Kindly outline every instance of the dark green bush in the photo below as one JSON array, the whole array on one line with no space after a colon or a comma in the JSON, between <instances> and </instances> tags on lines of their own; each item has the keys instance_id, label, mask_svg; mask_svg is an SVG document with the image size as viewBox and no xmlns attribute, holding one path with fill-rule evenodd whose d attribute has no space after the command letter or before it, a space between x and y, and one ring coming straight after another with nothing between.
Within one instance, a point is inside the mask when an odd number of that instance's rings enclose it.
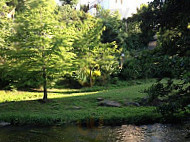
<instances>
[{"instance_id":1,"label":"dark green bush","mask_svg":"<svg viewBox=\"0 0 190 142\"><path fill-rule=\"evenodd\" d=\"M186 57L172 56L165 55L163 56L155 55L151 55L151 52L142 52L141 54L137 56L130 59L126 59L124 66L119 76L120 76L120 78L125 80L129 79L133 79L152 78L163 78L167 77L172 78L179 78L181 74L182 73L188 71L186 70L190 70L190 66L189 61L190 63L190 58Z\"/></svg>"},{"instance_id":2,"label":"dark green bush","mask_svg":"<svg viewBox=\"0 0 190 142\"><path fill-rule=\"evenodd\" d=\"M82 87L78 80L74 77L69 74L64 75L61 79L60 79L56 82L56 86L59 87L59 86L73 89L77 89L82 88Z\"/></svg>"},{"instance_id":3,"label":"dark green bush","mask_svg":"<svg viewBox=\"0 0 190 142\"><path fill-rule=\"evenodd\" d=\"M175 116L173 115L178 114L182 112L188 112L190 103L190 80L185 78L181 78L183 79L175 81L171 79L170 79L165 83L164 83L160 81L155 84L154 84L148 89L144 91L148 94L148 103L151 104L155 99L157 100L161 100L162 104L161 102L157 107L157 109L163 116L168 117ZM190 77L189 75L188 78Z\"/></svg>"}]
</instances>

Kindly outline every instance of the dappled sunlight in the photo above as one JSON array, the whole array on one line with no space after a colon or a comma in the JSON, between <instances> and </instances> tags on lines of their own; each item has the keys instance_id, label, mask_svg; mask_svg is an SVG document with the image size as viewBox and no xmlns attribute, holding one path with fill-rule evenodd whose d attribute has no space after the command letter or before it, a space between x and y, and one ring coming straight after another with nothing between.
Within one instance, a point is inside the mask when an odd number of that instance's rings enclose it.
<instances>
[{"instance_id":1,"label":"dappled sunlight","mask_svg":"<svg viewBox=\"0 0 190 142\"><path fill-rule=\"evenodd\" d=\"M92 88L74 89L48 89L48 99L54 99L74 97L95 95L95 94L100 97L109 98L107 99L112 98L112 100L118 100L130 99L128 98L132 99L144 97L145 94L142 91L147 88L151 86L154 81L147 81L146 83L144 82L135 84L132 86L126 86L115 88L109 88L105 89L101 88L100 91L97 91ZM0 103L15 102L24 101L35 100L39 100L43 98L43 91L38 90L30 91L10 91L0 90Z\"/></svg>"},{"instance_id":2,"label":"dappled sunlight","mask_svg":"<svg viewBox=\"0 0 190 142\"><path fill-rule=\"evenodd\" d=\"M43 98L43 92L34 92L18 91L2 91L4 90L0 91L0 103L13 102L23 101L32 100L38 100ZM93 92L80 92L79 90L75 89L52 89L48 90L48 97L49 99L58 98L72 97L81 96L96 94L100 92L101 91Z\"/></svg>"},{"instance_id":3,"label":"dappled sunlight","mask_svg":"<svg viewBox=\"0 0 190 142\"><path fill-rule=\"evenodd\" d=\"M96 94L100 92L87 92L85 93L78 93L66 94L62 94L64 95L54 93L50 93L49 96L50 100L52 98L60 98L71 97L82 96Z\"/></svg>"}]
</instances>

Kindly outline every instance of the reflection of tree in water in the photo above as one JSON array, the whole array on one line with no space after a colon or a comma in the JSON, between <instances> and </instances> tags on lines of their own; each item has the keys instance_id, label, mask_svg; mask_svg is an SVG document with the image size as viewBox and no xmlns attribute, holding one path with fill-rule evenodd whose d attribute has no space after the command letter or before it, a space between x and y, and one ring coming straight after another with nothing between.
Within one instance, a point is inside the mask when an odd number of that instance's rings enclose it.
<instances>
[{"instance_id":1,"label":"reflection of tree in water","mask_svg":"<svg viewBox=\"0 0 190 142\"><path fill-rule=\"evenodd\" d=\"M82 121L78 121L78 131L82 136L87 138L90 139L93 137L93 140L98 141L104 140L104 135L103 135L104 133L103 128L102 130L104 123L103 118L100 118L98 121L98 128L97 125L94 119L92 118L90 118L90 119L86 121L86 127L83 127L82 123L80 122ZM90 129L91 131L88 130ZM93 136L92 134L93 131Z\"/></svg>"}]
</instances>

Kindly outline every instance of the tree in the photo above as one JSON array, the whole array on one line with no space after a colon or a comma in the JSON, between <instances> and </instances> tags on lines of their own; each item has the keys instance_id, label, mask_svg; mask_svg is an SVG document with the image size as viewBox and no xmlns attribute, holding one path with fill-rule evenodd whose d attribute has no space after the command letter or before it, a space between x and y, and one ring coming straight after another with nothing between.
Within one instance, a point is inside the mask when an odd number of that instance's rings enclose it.
<instances>
[{"instance_id":1,"label":"tree","mask_svg":"<svg viewBox=\"0 0 190 142\"><path fill-rule=\"evenodd\" d=\"M98 7L98 13L96 17L101 19L103 23L103 27L104 25L106 28L103 32L101 39L102 42L105 43L110 43L115 41L117 44L119 48L125 47L126 46L125 41L126 35L127 37L126 30L126 26L125 21L122 21L120 17L119 12L117 11L113 13L109 10L106 10L100 7Z\"/></svg>"},{"instance_id":2,"label":"tree","mask_svg":"<svg viewBox=\"0 0 190 142\"><path fill-rule=\"evenodd\" d=\"M161 10L160 10L163 16L164 14L164 18L161 19L160 22L159 38L160 48L164 54L174 55L178 54L180 56L189 56L190 54L189 46L190 42L189 41L190 37L190 33L188 29L187 28L190 18L190 12L189 8L190 4L190 1L184 0L179 1L177 0L166 0Z\"/></svg>"},{"instance_id":3,"label":"tree","mask_svg":"<svg viewBox=\"0 0 190 142\"><path fill-rule=\"evenodd\" d=\"M61 75L68 67L72 65L71 60L74 54L70 52L71 48L71 44L69 40L69 35L70 31L66 27L64 24L59 23L58 18L55 13L56 7L54 0L41 0L37 1L35 0L27 1L27 6L26 10L18 15L16 20L17 24L15 36L14 34L13 38L14 44L14 48L11 52L10 58L13 58L14 64L16 64L16 68L21 72L34 73L42 79L42 82L35 82L38 83L43 84L44 96L42 101L47 101L47 81L52 78L56 76Z\"/></svg>"},{"instance_id":4,"label":"tree","mask_svg":"<svg viewBox=\"0 0 190 142\"><path fill-rule=\"evenodd\" d=\"M78 66L78 70L76 72L83 85L86 83L90 86L93 86L97 77L106 77L110 76L115 70L117 70L118 65L117 56L119 54L119 50L118 50L115 42L109 43L102 43L101 40L102 33L105 29L102 23L101 19L97 19L90 16L81 24L80 28L77 27L76 32L76 37L74 44L73 43L74 51L77 56L77 61L76 65Z\"/></svg>"},{"instance_id":5,"label":"tree","mask_svg":"<svg viewBox=\"0 0 190 142\"><path fill-rule=\"evenodd\" d=\"M160 17L160 16L157 11L160 7L161 6L154 6L154 4L150 3L152 4L146 5L143 4L138 10L137 8L137 13L130 17L126 20L127 24L127 30L128 36L126 41L127 43L128 49L134 49L136 50L141 49L147 46L149 41L151 41L152 40L154 35L158 32L159 26L158 22L157 22Z\"/></svg>"},{"instance_id":6,"label":"tree","mask_svg":"<svg viewBox=\"0 0 190 142\"><path fill-rule=\"evenodd\" d=\"M130 21L129 19L125 22L127 22L127 32L126 30L127 35L125 40L125 44L126 44L125 48L130 51L134 50L138 50L144 48L145 45L144 44L143 40L141 40L142 30L141 32L140 26L140 22L136 21Z\"/></svg>"},{"instance_id":7,"label":"tree","mask_svg":"<svg viewBox=\"0 0 190 142\"><path fill-rule=\"evenodd\" d=\"M9 48L10 43L9 38L11 36L13 29L12 30L13 24L13 20L10 18L8 18L8 14L11 9L12 11L12 7L6 5L7 0L3 0L1 1L0 2L0 34L0 88L4 88L5 87L9 84L10 80L6 77L6 73L8 72L7 67L8 62L7 59L6 52Z\"/></svg>"},{"instance_id":8,"label":"tree","mask_svg":"<svg viewBox=\"0 0 190 142\"><path fill-rule=\"evenodd\" d=\"M152 2L148 4L150 5L144 5L139 9L138 10L137 14L135 14L130 18L127 19L127 23L131 23L132 24L138 21L141 32L140 34L139 41L141 41L145 46L151 40L156 33L160 36L158 37L160 52L158 52L164 54L173 55L178 54L181 56L188 56L189 54L188 46L189 44L189 31L187 28L189 22L190 16L189 12L190 1L184 0L179 1L177 0L155 0Z\"/></svg>"}]
</instances>

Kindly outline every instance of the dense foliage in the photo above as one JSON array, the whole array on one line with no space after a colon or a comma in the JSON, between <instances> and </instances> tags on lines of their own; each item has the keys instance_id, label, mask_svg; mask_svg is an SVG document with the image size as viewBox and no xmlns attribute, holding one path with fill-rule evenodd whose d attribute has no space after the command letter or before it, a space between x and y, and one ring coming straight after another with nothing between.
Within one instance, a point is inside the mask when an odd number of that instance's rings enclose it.
<instances>
[{"instance_id":1,"label":"dense foliage","mask_svg":"<svg viewBox=\"0 0 190 142\"><path fill-rule=\"evenodd\" d=\"M0 86L5 87L8 85L10 81L9 77L4 74L7 72L6 64L8 64L7 62L7 58L5 54L5 53L8 49L9 44L10 46L9 36L11 36L13 29L12 30L13 23L11 19L7 18L7 16L10 10L12 10L12 7L8 7L5 0L2 0L0 3L0 12L1 10L0 19L0 52L1 50L0 55Z\"/></svg>"},{"instance_id":2,"label":"dense foliage","mask_svg":"<svg viewBox=\"0 0 190 142\"><path fill-rule=\"evenodd\" d=\"M189 40L190 36L189 25L190 16L189 11L190 1L184 0L179 1L177 0L155 0L148 5L140 8L136 14L132 17L128 19L129 25L129 29L131 24L133 25L139 25L138 29L134 32L137 37L131 36L128 38L138 41L138 46L142 43L147 46L149 41L153 41L153 36L157 34L157 47L151 50L147 48L146 51L140 49L136 49L134 45L135 41L131 46L135 54L131 54L131 59L125 62L125 67L121 73L121 77L128 78L145 78L153 77L162 78L167 77L179 80L181 80L181 84L171 81L171 80L166 83L159 82L148 89L149 101L150 104L156 100L157 102L160 98L161 103L158 107L158 110L165 116L173 115L174 113L178 113L182 111L187 111L188 107L190 103L189 92L189 76L190 66L189 62L190 60L189 56L190 48Z\"/></svg>"},{"instance_id":3,"label":"dense foliage","mask_svg":"<svg viewBox=\"0 0 190 142\"><path fill-rule=\"evenodd\" d=\"M121 19L119 14L116 10L116 12L111 12L110 10L106 10L100 7L98 8L98 12L96 16L101 19L102 19L103 24L106 28L103 32L101 39L102 42L104 43L116 41L116 44L117 42L119 48L125 48L126 46L126 39L127 35L126 30L126 22L122 20Z\"/></svg>"},{"instance_id":4,"label":"dense foliage","mask_svg":"<svg viewBox=\"0 0 190 142\"><path fill-rule=\"evenodd\" d=\"M148 97L149 97L146 103L150 105L151 104L153 104L153 102L157 102L157 109L167 120L171 119L171 120L178 116L177 114L181 113L182 115L185 114L187 118L189 116L190 104L190 88L189 83L190 85L189 78L190 78L189 74L185 76L185 80L184 78L180 80L174 80L170 79L165 83L160 80L155 84L153 85L148 89L144 92L148 93Z\"/></svg>"},{"instance_id":5,"label":"dense foliage","mask_svg":"<svg viewBox=\"0 0 190 142\"><path fill-rule=\"evenodd\" d=\"M42 0L38 1L34 0L30 0L22 2L20 1L8 1L1 2L3 14L1 17L1 31L2 33L0 38L1 42L1 54L0 56L1 60L0 67L1 73L0 82L1 88L8 89L30 89L43 87L44 93L44 100L47 100L47 88L53 86L58 82L65 77L65 74L69 74L70 77L84 86L93 86L98 79L106 82L112 74L117 70L118 66L117 56L120 54L115 42L102 42L101 39L102 34L105 28L101 19L99 18L93 17L81 11L76 11L71 5L57 6L54 0ZM7 17L8 12L15 7L17 8L22 3L22 10L18 9L15 17Z\"/></svg>"},{"instance_id":6,"label":"dense foliage","mask_svg":"<svg viewBox=\"0 0 190 142\"><path fill-rule=\"evenodd\" d=\"M127 19L127 33L128 35L126 43L127 44L126 48L130 50L130 58L126 59L125 66L121 74L125 79L130 78L158 77L175 77L179 78L183 72L188 71L189 67L189 54L190 50L189 45L190 32L188 28L190 17L189 10L190 2L185 0L180 1L174 0L164 0L166 1L159 0L155 0L148 5L142 5L138 12L131 17ZM147 48L149 42L156 41L157 43L157 47L152 49ZM135 69L135 72L131 71ZM153 38L156 37L156 39Z\"/></svg>"}]
</instances>

